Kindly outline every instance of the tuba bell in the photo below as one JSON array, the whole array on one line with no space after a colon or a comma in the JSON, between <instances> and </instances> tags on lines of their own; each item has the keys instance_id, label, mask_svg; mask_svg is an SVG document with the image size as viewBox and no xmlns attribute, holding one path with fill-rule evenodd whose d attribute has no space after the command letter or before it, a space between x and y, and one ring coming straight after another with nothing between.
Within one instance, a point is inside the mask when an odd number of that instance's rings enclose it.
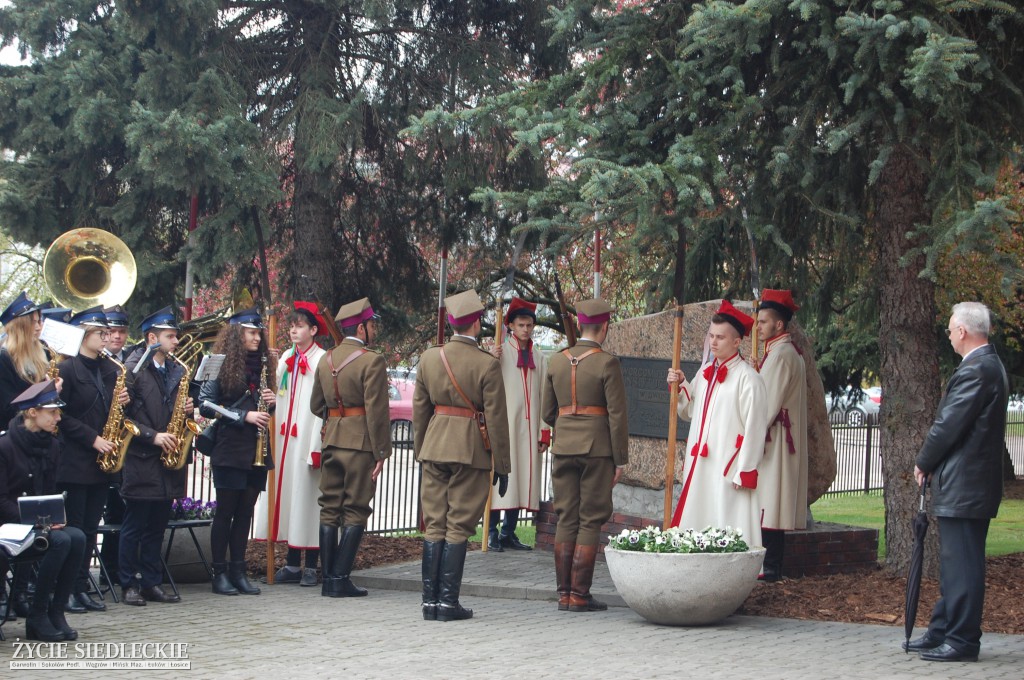
<instances>
[{"instance_id":1,"label":"tuba bell","mask_svg":"<svg viewBox=\"0 0 1024 680\"><path fill-rule=\"evenodd\" d=\"M69 308L79 310L98 305L107 307L126 302L133 292L137 279L136 263L131 251L123 241L107 231L89 227L70 230L58 237L48 248L44 257L43 272L45 282L54 300Z\"/></svg>"}]
</instances>

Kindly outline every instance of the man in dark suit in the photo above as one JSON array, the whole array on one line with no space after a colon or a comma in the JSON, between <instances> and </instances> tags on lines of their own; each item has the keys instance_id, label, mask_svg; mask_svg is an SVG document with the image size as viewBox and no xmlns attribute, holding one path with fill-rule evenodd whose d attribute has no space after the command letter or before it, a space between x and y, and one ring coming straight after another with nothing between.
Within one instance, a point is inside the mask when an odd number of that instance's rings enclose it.
<instances>
[{"instance_id":1,"label":"man in dark suit","mask_svg":"<svg viewBox=\"0 0 1024 680\"><path fill-rule=\"evenodd\" d=\"M996 515L1003 494L1002 461L1008 400L1008 381L1004 367L988 341L990 321L988 308L978 302L964 302L954 306L947 330L953 350L964 358L948 383L934 422L916 461L915 476L919 484L929 478L932 490L931 512L937 517L941 539L940 570L940 598L934 608L928 630L923 636L904 645L908 651L919 651L922 659L932 661L976 661L979 653L985 584L985 544L990 521Z\"/></svg>"},{"instance_id":2,"label":"man in dark suit","mask_svg":"<svg viewBox=\"0 0 1024 680\"><path fill-rule=\"evenodd\" d=\"M413 403L414 453L421 466L421 504L425 527L422 566L422 611L424 619L444 621L470 619L474 613L459 602L468 538L474 534L484 509L490 484L500 482L499 495L505 494L511 467L505 390L499 361L477 345L484 308L477 293L471 290L448 297L445 301L453 337L442 347L432 347L424 352L419 363ZM478 424L481 416L485 419L490 446L488 450Z\"/></svg>"},{"instance_id":3,"label":"man in dark suit","mask_svg":"<svg viewBox=\"0 0 1024 680\"><path fill-rule=\"evenodd\" d=\"M354 585L349 578L371 509L376 480L391 449L386 362L379 353L366 349L376 338L378 318L366 297L341 307L335 319L345 336L342 342L321 358L310 398L310 410L324 420L320 492L320 547L323 570L322 596L331 597L365 596L367 591Z\"/></svg>"},{"instance_id":4,"label":"man in dark suit","mask_svg":"<svg viewBox=\"0 0 1024 680\"><path fill-rule=\"evenodd\" d=\"M612 488L620 479L628 460L628 427L626 394L619 359L600 349L608 334L612 309L603 299L593 299L577 303L576 308L582 336L574 347L552 355L543 389L542 412L544 421L552 426L554 432L551 473L557 522L555 541L556 579L560 610L582 612L607 610L607 605L593 598L590 593L602 526L612 515Z\"/></svg>"}]
</instances>

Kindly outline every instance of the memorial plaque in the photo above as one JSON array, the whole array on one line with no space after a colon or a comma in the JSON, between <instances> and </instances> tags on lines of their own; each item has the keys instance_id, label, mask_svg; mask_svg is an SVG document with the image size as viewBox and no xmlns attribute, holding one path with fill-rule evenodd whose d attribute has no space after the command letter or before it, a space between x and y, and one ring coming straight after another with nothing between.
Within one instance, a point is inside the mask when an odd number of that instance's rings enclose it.
<instances>
[{"instance_id":1,"label":"memorial plaque","mask_svg":"<svg viewBox=\"0 0 1024 680\"><path fill-rule=\"evenodd\" d=\"M667 372L671 365L670 360L629 357L619 357L624 377L628 408L628 427L630 436L642 436L667 440L668 436L670 392L666 379ZM692 382L701 365L697 362L681 362L681 368L688 379ZM688 433L689 423L680 419L677 431L677 440L684 440Z\"/></svg>"}]
</instances>

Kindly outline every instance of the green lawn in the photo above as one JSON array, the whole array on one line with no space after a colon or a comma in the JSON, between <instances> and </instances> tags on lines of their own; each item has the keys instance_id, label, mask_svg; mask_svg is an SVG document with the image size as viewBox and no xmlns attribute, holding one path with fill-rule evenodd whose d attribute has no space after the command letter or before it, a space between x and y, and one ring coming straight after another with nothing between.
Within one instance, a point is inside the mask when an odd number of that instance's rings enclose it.
<instances>
[{"instance_id":1,"label":"green lawn","mask_svg":"<svg viewBox=\"0 0 1024 680\"><path fill-rule=\"evenodd\" d=\"M825 496L812 505L811 510L816 520L873 528L879 530L879 558L884 557L885 551L884 520L884 510L881 492L866 495L846 496ZM998 515L991 523L986 546L986 555L995 556L1019 552L1024 552L1024 500L1003 500Z\"/></svg>"}]
</instances>

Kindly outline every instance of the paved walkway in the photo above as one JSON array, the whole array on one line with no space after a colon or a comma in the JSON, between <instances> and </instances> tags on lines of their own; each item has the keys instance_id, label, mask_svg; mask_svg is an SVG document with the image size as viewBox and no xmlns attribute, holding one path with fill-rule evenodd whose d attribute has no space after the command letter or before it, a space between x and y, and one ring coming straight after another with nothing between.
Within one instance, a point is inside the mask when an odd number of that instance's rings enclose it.
<instances>
[{"instance_id":1,"label":"paved walkway","mask_svg":"<svg viewBox=\"0 0 1024 680\"><path fill-rule=\"evenodd\" d=\"M467 560L463 603L476 611L473 621L444 623L421 620L418 593L404 592L415 586L419 564L386 567L359 573L357 581L377 585L368 598L323 599L317 590L293 585L265 587L261 597L212 595L208 585L182 586L183 603L139 608L113 604L107 613L72 616L72 622L81 632L80 642L123 643L141 642L186 643L191 671L133 670L119 676L136 678L389 678L612 678L728 678L732 679L807 678L936 678L1020 680L1024 666L1024 636L986 634L979 664L935 664L901 652L902 628L735 616L717 625L695 628L652 626L624 606L593 614L560 613L551 601L552 556L545 553L471 554ZM24 636L22 620L4 625L7 641L0 644L0 678L46 675L63 678L110 678L111 670L9 670L15 638ZM605 569L600 564L595 592L613 594ZM69 644L69 657L75 658L74 642Z\"/></svg>"}]
</instances>

